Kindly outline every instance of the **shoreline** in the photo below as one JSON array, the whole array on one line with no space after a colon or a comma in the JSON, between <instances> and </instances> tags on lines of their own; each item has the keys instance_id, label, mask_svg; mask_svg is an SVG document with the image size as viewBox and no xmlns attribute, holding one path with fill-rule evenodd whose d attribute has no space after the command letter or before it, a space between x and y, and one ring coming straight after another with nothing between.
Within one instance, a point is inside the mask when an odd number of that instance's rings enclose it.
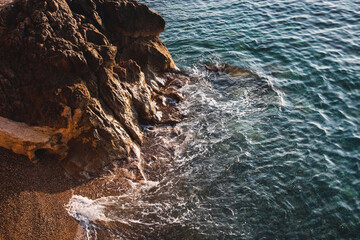
<instances>
[{"instance_id":1,"label":"shoreline","mask_svg":"<svg viewBox=\"0 0 360 240\"><path fill-rule=\"evenodd\" d=\"M133 2L130 10L116 5L117 12L113 13L106 7L98 9L110 30L101 33L93 24L102 29L103 25L92 19L88 13L81 18L74 12L77 6L64 4L57 0L38 5L33 2L16 2L13 10L9 5L14 1L0 0L0 9L6 18L0 20L0 49L0 65L5 68L0 70L0 90L9 93L3 96L24 95L16 84L19 79L34 86L28 95L35 96L41 91L45 98L34 97L27 101L21 99L18 105L0 104L1 116L15 121L25 128L13 128L8 139L4 136L0 151L0 240L17 239L78 239L86 239L87 232L79 221L69 215L65 207L73 195L80 195L93 200L102 197L119 195L131 188L134 183L144 183L161 179L161 172L167 168L173 154L171 146L162 142L162 138L170 138L177 134L174 127L183 117L176 105L184 99L179 89L190 80L189 76L177 69L166 47L158 37L165 27L165 21L156 13L139 3ZM13 37L18 41L16 50L23 55L27 68L23 70L22 65L12 59L13 52L6 53L4 49L12 49L13 42L5 40L15 34L20 25L30 32L40 32L47 29L51 32L43 39L33 38L23 33L22 38ZM139 29L135 25L123 40L123 29L105 17L105 13L120 14L126 10L132 14L139 13L134 19L129 19L129 25L146 20L149 25L144 25ZM17 135L32 126L45 126L51 136L38 144L34 139L34 134L24 134L32 137L25 139ZM150 124L155 128L160 128L160 136L149 131L141 131L141 124ZM79 28L76 40L66 30L71 21ZM32 11L43 12L42 18L26 17ZM17 17L17 26L12 26L9 19ZM14 151L25 155L19 155L4 147L15 150L20 146L23 151ZM105 233L98 233L99 239L108 239ZM44 107L47 103L50 114L44 113ZM60 52L49 51L50 47L58 48ZM2 82L15 83L3 87ZM97 10L93 8L92 13L99 17ZM120 37L120 41L112 42L113 38ZM65 70L60 74L56 74L59 68ZM29 41L35 48L26 47ZM32 77L31 72L42 73ZM38 61L28 60L34 56ZM3 130L10 130L5 124ZM117 51L125 47L127 51ZM49 61L55 57L59 61ZM23 3L27 8L20 8ZM130 58L137 57L137 62ZM44 64L50 67L43 68Z\"/></svg>"},{"instance_id":2,"label":"shoreline","mask_svg":"<svg viewBox=\"0 0 360 240\"><path fill-rule=\"evenodd\" d=\"M80 222L68 214L66 207L73 195L80 195L93 200L103 197L121 195L132 187L132 183L145 183L149 181L160 181L163 173L167 168L173 157L173 147L167 140L176 137L179 133L174 126L181 118L181 113L175 108L168 107L166 114L167 123L152 126L153 131L144 131L145 137L144 143L141 147L141 157L142 171L139 171L136 159L130 159L126 162L115 163L104 170L102 175L88 180L69 177L54 155L42 155L37 163L31 163L26 156L14 153L7 149L0 147L0 240L15 239L20 240L24 239L85 240L87 233ZM107 239L106 232L97 232L98 236ZM144 179L144 172L147 177Z\"/></svg>"}]
</instances>

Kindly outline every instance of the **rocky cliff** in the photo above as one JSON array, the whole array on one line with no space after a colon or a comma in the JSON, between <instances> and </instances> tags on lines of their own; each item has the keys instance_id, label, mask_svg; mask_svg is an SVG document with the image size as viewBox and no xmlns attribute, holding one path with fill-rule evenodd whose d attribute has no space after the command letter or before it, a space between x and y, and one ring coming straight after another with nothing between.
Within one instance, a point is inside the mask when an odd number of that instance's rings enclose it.
<instances>
[{"instance_id":1,"label":"rocky cliff","mask_svg":"<svg viewBox=\"0 0 360 240\"><path fill-rule=\"evenodd\" d=\"M91 176L113 161L122 161L127 162L139 156L140 147L145 138L140 125L163 123L172 123L178 120L174 117L172 103L182 99L177 90L186 78L177 73L171 56L159 37L165 26L164 19L145 5L132 0L21 0L0 7L0 146L28 156L34 162L40 154L55 154L66 171L73 175Z\"/></svg>"}]
</instances>

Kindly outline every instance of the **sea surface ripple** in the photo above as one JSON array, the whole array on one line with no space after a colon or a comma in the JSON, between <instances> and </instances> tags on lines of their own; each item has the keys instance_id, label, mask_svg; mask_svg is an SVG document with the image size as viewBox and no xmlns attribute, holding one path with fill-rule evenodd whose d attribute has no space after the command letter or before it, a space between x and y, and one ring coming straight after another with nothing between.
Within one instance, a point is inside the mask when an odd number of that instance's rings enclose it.
<instances>
[{"instance_id":1,"label":"sea surface ripple","mask_svg":"<svg viewBox=\"0 0 360 240\"><path fill-rule=\"evenodd\" d=\"M117 239L359 239L360 231L360 0L327 1L323 0L285 1L264 0L260 1L216 0L177 1L173 0L143 0L148 6L161 14L167 22L166 30L160 36L169 49L178 67L198 79L183 90L188 97L181 107L188 117L177 127L182 132L176 140L176 158L167 171L163 180L146 187L138 187L127 195L97 200L97 204L109 209L101 213L106 220L124 223L126 227L111 230ZM207 71L204 64L218 65L224 62L251 72L248 76Z\"/></svg>"}]
</instances>

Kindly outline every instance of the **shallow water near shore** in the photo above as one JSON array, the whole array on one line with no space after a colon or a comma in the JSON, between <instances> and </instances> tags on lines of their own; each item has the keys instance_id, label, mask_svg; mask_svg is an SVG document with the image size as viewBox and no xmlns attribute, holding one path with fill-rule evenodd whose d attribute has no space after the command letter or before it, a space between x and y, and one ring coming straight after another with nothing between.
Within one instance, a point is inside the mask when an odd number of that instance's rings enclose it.
<instances>
[{"instance_id":1,"label":"shallow water near shore","mask_svg":"<svg viewBox=\"0 0 360 240\"><path fill-rule=\"evenodd\" d=\"M162 15L167 22L166 31L160 36L169 49L178 67L196 77L194 83L183 88L183 92L187 97L181 107L188 117L176 127L180 135L171 139L163 139L164 143L175 146L175 157L163 171L159 180L144 168L149 180L141 183L128 183L132 186L121 195L91 200L81 196L73 196L68 207L69 213L86 227L89 239L100 239L101 234L113 239L359 239L360 232L360 1L232 1L205 1L143 0L149 7ZM205 68L205 64L220 66L223 62L240 68L252 74L232 74L209 71ZM165 131L160 128L147 131Z\"/></svg>"}]
</instances>

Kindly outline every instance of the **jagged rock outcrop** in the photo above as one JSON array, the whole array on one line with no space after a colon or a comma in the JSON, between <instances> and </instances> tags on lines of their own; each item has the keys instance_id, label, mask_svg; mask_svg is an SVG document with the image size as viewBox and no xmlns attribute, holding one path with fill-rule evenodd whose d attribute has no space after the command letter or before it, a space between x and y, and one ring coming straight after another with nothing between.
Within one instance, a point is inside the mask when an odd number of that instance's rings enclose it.
<instances>
[{"instance_id":1,"label":"jagged rock outcrop","mask_svg":"<svg viewBox=\"0 0 360 240\"><path fill-rule=\"evenodd\" d=\"M164 30L165 22L160 15L152 11L145 5L132 0L19 0L0 9L0 125L1 136L0 146L11 149L18 153L27 155L31 160L35 160L37 151L44 151L58 155L65 169L74 176L80 173L93 175L106 165L115 160L125 160L136 151L143 141L143 135L140 124L152 124L162 122L175 122L164 99L172 98L178 101L182 98L177 92L177 87L182 84L174 72L175 66L170 54L158 35ZM32 141L29 132L41 134L43 138L40 142Z\"/></svg>"}]
</instances>

